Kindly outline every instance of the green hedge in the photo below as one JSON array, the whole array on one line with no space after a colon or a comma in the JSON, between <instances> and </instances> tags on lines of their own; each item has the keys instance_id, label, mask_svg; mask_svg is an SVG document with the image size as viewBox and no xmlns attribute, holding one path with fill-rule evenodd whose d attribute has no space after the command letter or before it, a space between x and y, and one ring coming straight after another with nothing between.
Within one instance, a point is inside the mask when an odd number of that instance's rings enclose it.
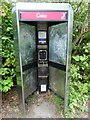
<instances>
[{"instance_id":1,"label":"green hedge","mask_svg":"<svg viewBox=\"0 0 90 120\"><path fill-rule=\"evenodd\" d=\"M12 88L10 87L14 86L14 79L16 74L15 69L15 61L14 50L13 43L14 45L13 36L12 19L12 12L11 14L12 8L12 3L8 2L2 2L2 60L3 58L2 63L2 68L0 70L0 74L2 74L2 81L0 78L0 90L4 92L7 92Z\"/></svg>"}]
</instances>

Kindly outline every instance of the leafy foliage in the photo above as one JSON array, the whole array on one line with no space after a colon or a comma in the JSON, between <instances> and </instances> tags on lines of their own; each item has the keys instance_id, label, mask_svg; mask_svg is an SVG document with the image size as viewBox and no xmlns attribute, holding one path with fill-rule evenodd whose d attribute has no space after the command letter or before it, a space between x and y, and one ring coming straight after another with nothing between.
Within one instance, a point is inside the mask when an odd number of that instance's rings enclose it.
<instances>
[{"instance_id":1,"label":"leafy foliage","mask_svg":"<svg viewBox=\"0 0 90 120\"><path fill-rule=\"evenodd\" d=\"M15 69L15 59L14 52L13 43L14 43L13 39L13 35L12 20L12 16L11 12L12 8L12 3L6 2L2 2L2 57L3 59L2 64L2 68L0 70L0 74L2 74L2 79L0 79L0 84L1 82L0 86L0 90L4 92L6 92L11 89L11 88L13 85L13 81L15 77L16 73L14 67Z\"/></svg>"},{"instance_id":2,"label":"leafy foliage","mask_svg":"<svg viewBox=\"0 0 90 120\"><path fill-rule=\"evenodd\" d=\"M69 111L68 115L71 116L72 113L72 117L74 115L76 111L81 111L81 112L85 111L86 107L85 106L88 99L88 94L90 93L89 89L90 91L90 73L89 75L90 70L89 63L90 55L89 50L90 52L90 43L84 43L84 39L82 44L81 42L80 48L76 47L75 53L76 51L75 55L72 56L72 61L70 75L70 87L69 102ZM86 42L86 39L85 40Z\"/></svg>"},{"instance_id":3,"label":"leafy foliage","mask_svg":"<svg viewBox=\"0 0 90 120\"><path fill-rule=\"evenodd\" d=\"M85 106L88 99L88 95L90 92L90 74L89 75L90 71L89 63L90 57L90 32L88 30L88 22L87 18L88 4L84 2L83 1L80 6L80 3L81 2L73 2L75 3L71 3L73 7L74 11L74 23L73 40L73 45L72 58L72 62L70 72L70 80L69 102L69 108L66 115L68 117L79 117L80 114L77 112L84 112L86 108Z\"/></svg>"}]
</instances>

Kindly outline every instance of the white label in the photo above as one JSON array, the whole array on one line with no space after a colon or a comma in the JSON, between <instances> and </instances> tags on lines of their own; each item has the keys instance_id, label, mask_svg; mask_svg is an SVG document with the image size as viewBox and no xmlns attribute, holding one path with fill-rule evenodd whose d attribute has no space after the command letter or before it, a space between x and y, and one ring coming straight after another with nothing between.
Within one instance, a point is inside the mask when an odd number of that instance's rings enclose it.
<instances>
[{"instance_id":1,"label":"white label","mask_svg":"<svg viewBox=\"0 0 90 120\"><path fill-rule=\"evenodd\" d=\"M36 18L47 18L47 14L37 12L39 13L36 14Z\"/></svg>"},{"instance_id":2,"label":"white label","mask_svg":"<svg viewBox=\"0 0 90 120\"><path fill-rule=\"evenodd\" d=\"M46 85L41 85L41 92L45 92L46 90Z\"/></svg>"},{"instance_id":3,"label":"white label","mask_svg":"<svg viewBox=\"0 0 90 120\"><path fill-rule=\"evenodd\" d=\"M46 32L42 31L38 32L38 38L41 39L43 38L46 39Z\"/></svg>"}]
</instances>

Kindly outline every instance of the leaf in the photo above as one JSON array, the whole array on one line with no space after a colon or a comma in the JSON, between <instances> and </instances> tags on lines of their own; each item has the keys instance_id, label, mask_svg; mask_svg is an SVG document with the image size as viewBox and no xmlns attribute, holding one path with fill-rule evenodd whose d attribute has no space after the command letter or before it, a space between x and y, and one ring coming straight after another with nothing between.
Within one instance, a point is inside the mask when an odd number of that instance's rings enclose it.
<instances>
[{"instance_id":1,"label":"leaf","mask_svg":"<svg viewBox=\"0 0 90 120\"><path fill-rule=\"evenodd\" d=\"M7 92L10 88L7 86L3 86L3 92Z\"/></svg>"},{"instance_id":2,"label":"leaf","mask_svg":"<svg viewBox=\"0 0 90 120\"><path fill-rule=\"evenodd\" d=\"M12 27L7 27L6 31L8 32L8 31L12 30Z\"/></svg>"},{"instance_id":3,"label":"leaf","mask_svg":"<svg viewBox=\"0 0 90 120\"><path fill-rule=\"evenodd\" d=\"M80 59L79 55L75 56L73 56L73 58L75 61L79 61Z\"/></svg>"},{"instance_id":4,"label":"leaf","mask_svg":"<svg viewBox=\"0 0 90 120\"><path fill-rule=\"evenodd\" d=\"M3 39L1 40L8 40L10 38L6 36L5 36L1 38Z\"/></svg>"}]
</instances>

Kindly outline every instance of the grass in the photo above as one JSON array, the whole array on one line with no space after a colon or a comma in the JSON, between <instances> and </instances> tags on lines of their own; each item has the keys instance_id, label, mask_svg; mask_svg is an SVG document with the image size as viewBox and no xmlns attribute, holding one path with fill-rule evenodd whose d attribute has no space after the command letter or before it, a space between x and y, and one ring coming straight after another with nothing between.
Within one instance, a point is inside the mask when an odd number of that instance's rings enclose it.
<instances>
[{"instance_id":1,"label":"grass","mask_svg":"<svg viewBox=\"0 0 90 120\"><path fill-rule=\"evenodd\" d=\"M55 103L53 104L55 104L57 109L57 113L61 115L60 116L64 117L63 113L64 107L64 100L63 100L58 96L52 92L51 91L52 99L54 101L51 101Z\"/></svg>"}]
</instances>

